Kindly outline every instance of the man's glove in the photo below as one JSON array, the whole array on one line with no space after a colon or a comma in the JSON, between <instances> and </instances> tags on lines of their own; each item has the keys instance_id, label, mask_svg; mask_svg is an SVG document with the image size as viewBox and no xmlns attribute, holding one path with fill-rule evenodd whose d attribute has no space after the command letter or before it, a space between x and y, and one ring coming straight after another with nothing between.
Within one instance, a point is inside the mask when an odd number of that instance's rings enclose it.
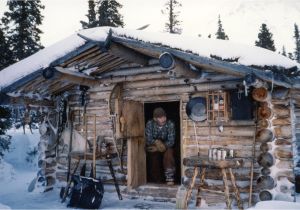
<instances>
[{"instance_id":1,"label":"man's glove","mask_svg":"<svg viewBox=\"0 0 300 210\"><path fill-rule=\"evenodd\" d=\"M154 145L150 146L147 146L146 148L147 152L157 152L158 150L156 146Z\"/></svg>"},{"instance_id":2,"label":"man's glove","mask_svg":"<svg viewBox=\"0 0 300 210\"><path fill-rule=\"evenodd\" d=\"M154 144L159 152L165 152L167 148L166 147L164 143L160 140L155 140Z\"/></svg>"}]
</instances>

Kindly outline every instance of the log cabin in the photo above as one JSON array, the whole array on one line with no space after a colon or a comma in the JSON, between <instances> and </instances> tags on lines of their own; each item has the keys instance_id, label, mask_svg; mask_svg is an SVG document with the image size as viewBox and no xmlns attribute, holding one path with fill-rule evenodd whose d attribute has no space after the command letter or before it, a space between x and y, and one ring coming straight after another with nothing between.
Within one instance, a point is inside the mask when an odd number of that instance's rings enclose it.
<instances>
[{"instance_id":1,"label":"log cabin","mask_svg":"<svg viewBox=\"0 0 300 210\"><path fill-rule=\"evenodd\" d=\"M225 150L227 155L242 160L243 165L232 169L244 208L249 200L253 203L265 200L293 200L297 186L299 191L300 159L300 91L299 64L279 54L257 47L244 46L227 40L218 40L204 39L161 33L156 33L116 28L100 27L83 30L8 67L0 72L1 104L21 105L39 108L43 114L40 124L39 163L40 173L45 179L45 190L51 189L68 178L68 173L73 167L79 151L95 152L93 158L84 157L81 165L87 163L87 168L94 161L97 176L107 183L111 183L111 174L106 162L102 157L97 155L100 147L99 139L108 143L110 152L115 155L112 162L118 182L126 187L122 193L130 198L141 197L156 200L175 200L177 188L181 184L188 186L191 181L195 181L195 188L201 186L201 196L208 205L216 205L225 201L221 195L224 191L222 172L216 168L208 166L202 184L199 175L195 174L193 164L189 157L209 157L209 150L218 149ZM175 122L176 134L175 149L176 171L175 186L150 182L148 178L151 173L147 168L147 160L144 130L146 122L152 118L152 112L157 107L165 108L168 118ZM83 151L76 141L80 136L87 143ZM66 129L71 129L72 137L63 134ZM201 107L193 111L193 101ZM233 190L233 184L228 184L229 191Z\"/></svg>"}]
</instances>

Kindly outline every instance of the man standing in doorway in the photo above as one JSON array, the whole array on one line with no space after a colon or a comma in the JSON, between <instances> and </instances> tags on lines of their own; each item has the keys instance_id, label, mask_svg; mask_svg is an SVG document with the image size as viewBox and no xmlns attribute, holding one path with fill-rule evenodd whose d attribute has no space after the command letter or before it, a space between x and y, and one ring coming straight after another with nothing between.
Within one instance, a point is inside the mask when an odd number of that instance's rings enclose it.
<instances>
[{"instance_id":1,"label":"man standing in doorway","mask_svg":"<svg viewBox=\"0 0 300 210\"><path fill-rule=\"evenodd\" d=\"M146 125L146 129L145 133L146 137L146 145L148 165L150 174L152 181L159 182L163 181L161 174L161 166L163 166L165 178L165 180L168 185L174 185L175 168L175 164L173 147L175 142L175 125L171 120L167 120L166 112L160 107L154 110L153 115L153 119L149 120Z\"/></svg>"}]
</instances>

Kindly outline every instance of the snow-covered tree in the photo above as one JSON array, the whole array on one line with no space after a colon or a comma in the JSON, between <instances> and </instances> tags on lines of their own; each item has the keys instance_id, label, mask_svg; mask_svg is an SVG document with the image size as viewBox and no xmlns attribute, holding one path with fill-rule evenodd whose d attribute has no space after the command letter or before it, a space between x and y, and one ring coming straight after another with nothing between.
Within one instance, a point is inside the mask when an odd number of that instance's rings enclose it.
<instances>
[{"instance_id":1,"label":"snow-covered tree","mask_svg":"<svg viewBox=\"0 0 300 210\"><path fill-rule=\"evenodd\" d=\"M115 0L101 0L97 2L98 6L98 26L107 26L118 27L122 27L124 26L123 17L119 12L119 9L122 8L122 5Z\"/></svg>"},{"instance_id":2,"label":"snow-covered tree","mask_svg":"<svg viewBox=\"0 0 300 210\"><path fill-rule=\"evenodd\" d=\"M263 23L260 28L260 30L258 34L258 39L259 40L255 41L255 45L260 47L274 51L276 51L275 44L274 46L273 34L270 32L265 23Z\"/></svg>"},{"instance_id":3,"label":"snow-covered tree","mask_svg":"<svg viewBox=\"0 0 300 210\"><path fill-rule=\"evenodd\" d=\"M10 47L3 31L2 26L0 23L0 55L0 70L1 70L9 65L13 63L13 58L12 53L10 49Z\"/></svg>"},{"instance_id":4,"label":"snow-covered tree","mask_svg":"<svg viewBox=\"0 0 300 210\"><path fill-rule=\"evenodd\" d=\"M98 23L96 15L96 8L95 1L93 0L89 0L88 3L89 6L88 13L86 16L88 18L88 22L82 21L79 22L82 24L82 28L84 29L96 27L98 26Z\"/></svg>"},{"instance_id":5,"label":"snow-covered tree","mask_svg":"<svg viewBox=\"0 0 300 210\"><path fill-rule=\"evenodd\" d=\"M286 50L284 45L282 48L282 52L280 53L284 56L287 56Z\"/></svg>"},{"instance_id":6,"label":"snow-covered tree","mask_svg":"<svg viewBox=\"0 0 300 210\"><path fill-rule=\"evenodd\" d=\"M2 22L7 30L6 33L15 59L20 60L31 55L44 47L40 44L40 34L43 32L38 28L42 23L43 17L41 11L45 7L41 4L41 0L24 0L20 1L16 0L8 0L7 3L9 11L5 12L3 17Z\"/></svg>"},{"instance_id":7,"label":"snow-covered tree","mask_svg":"<svg viewBox=\"0 0 300 210\"><path fill-rule=\"evenodd\" d=\"M11 125L10 116L10 111L8 108L0 106L0 159L3 155L3 152L6 150L8 150L10 142L10 137L4 135L7 129L9 129Z\"/></svg>"},{"instance_id":8,"label":"snow-covered tree","mask_svg":"<svg viewBox=\"0 0 300 210\"><path fill-rule=\"evenodd\" d=\"M300 63L300 35L298 27L298 26L295 22L294 26L294 30L295 46L296 44L294 55L296 56L294 56L296 61Z\"/></svg>"},{"instance_id":9,"label":"snow-covered tree","mask_svg":"<svg viewBox=\"0 0 300 210\"><path fill-rule=\"evenodd\" d=\"M215 33L217 39L228 40L229 40L229 38L226 34L223 28L222 23L220 16L219 14L218 19L218 29L216 33L216 35Z\"/></svg>"},{"instance_id":10,"label":"snow-covered tree","mask_svg":"<svg viewBox=\"0 0 300 210\"><path fill-rule=\"evenodd\" d=\"M166 4L165 2L165 7L162 11L163 14L167 15L168 19L168 20L165 24L165 28L167 32L175 34L180 34L182 30L179 26L180 26L181 21L177 19L180 13L181 12L177 9L182 6L180 2L177 0L167 0Z\"/></svg>"}]
</instances>

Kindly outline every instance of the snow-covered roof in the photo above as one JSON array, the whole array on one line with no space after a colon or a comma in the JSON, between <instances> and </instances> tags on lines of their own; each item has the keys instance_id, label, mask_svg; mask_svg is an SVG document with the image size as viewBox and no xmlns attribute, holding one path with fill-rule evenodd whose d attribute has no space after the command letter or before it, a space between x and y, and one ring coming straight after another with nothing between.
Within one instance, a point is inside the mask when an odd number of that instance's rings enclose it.
<instances>
[{"instance_id":1,"label":"snow-covered roof","mask_svg":"<svg viewBox=\"0 0 300 210\"><path fill-rule=\"evenodd\" d=\"M86 44L90 40L98 42L105 42L109 34L110 29L112 32L112 37L138 40L145 43L149 43L190 53L209 58L215 57L224 60L234 60L234 63L249 66L275 66L287 69L297 66L298 70L300 69L300 64L286 57L274 52L262 48L240 44L227 40L222 40L208 39L196 37L191 37L180 35L165 33L157 33L119 28L101 27L82 30L75 34L70 36L65 39L30 56L0 71L0 90L39 70L47 68L50 64L82 46ZM84 39L85 37L89 40Z\"/></svg>"}]
</instances>

